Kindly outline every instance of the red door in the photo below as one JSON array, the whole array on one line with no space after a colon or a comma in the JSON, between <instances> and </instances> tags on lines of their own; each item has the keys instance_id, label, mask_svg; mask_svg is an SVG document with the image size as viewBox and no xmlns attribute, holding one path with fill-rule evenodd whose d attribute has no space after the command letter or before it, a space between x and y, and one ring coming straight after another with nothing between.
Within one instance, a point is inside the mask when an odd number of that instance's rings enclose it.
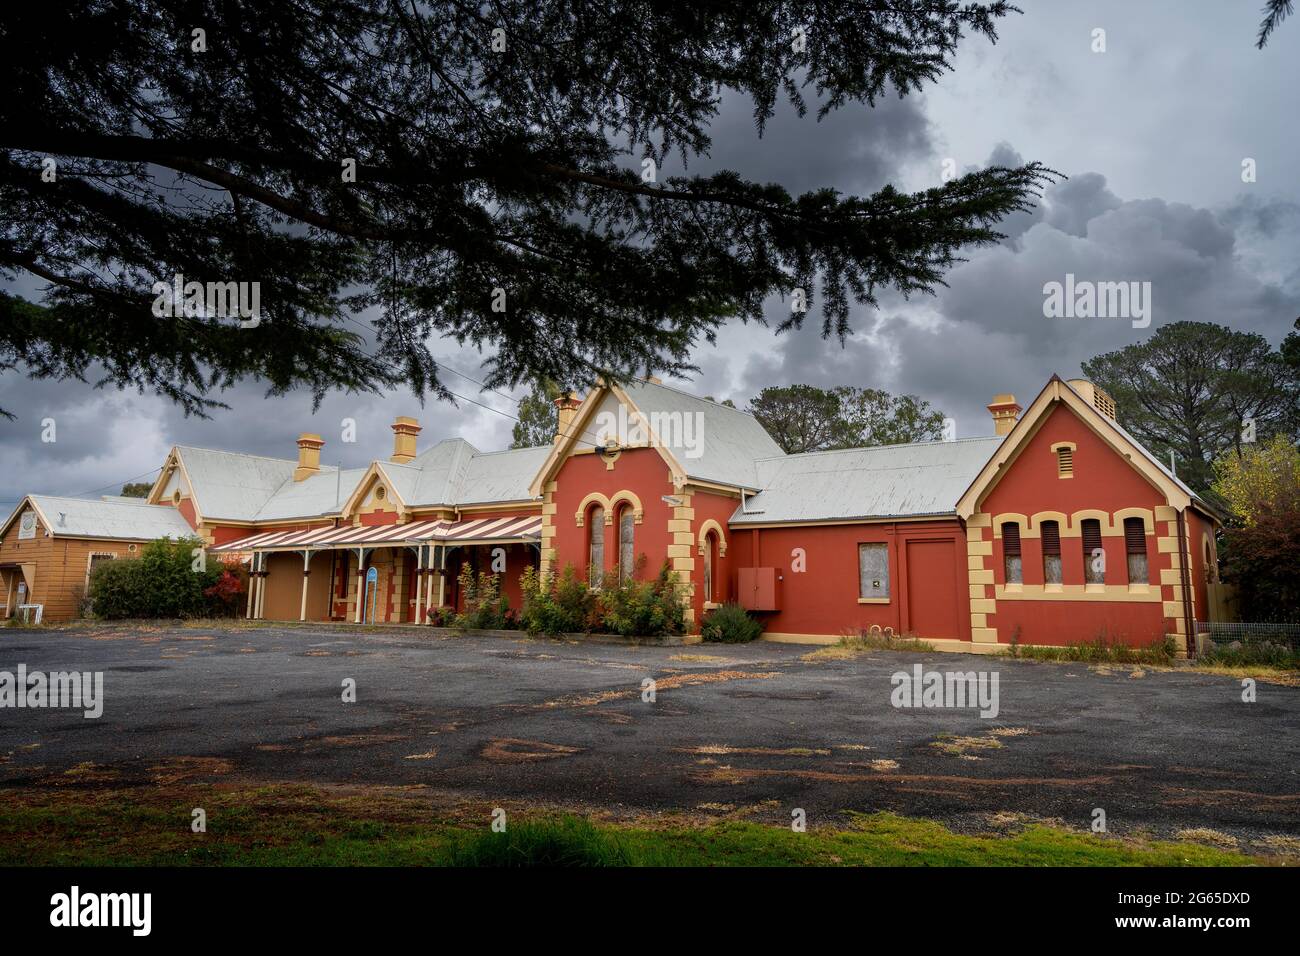
<instances>
[{"instance_id":1,"label":"red door","mask_svg":"<svg viewBox=\"0 0 1300 956\"><path fill-rule=\"evenodd\" d=\"M908 630L919 638L960 639L958 589L956 569L956 542L951 539L936 540L909 540L906 545L908 593Z\"/></svg>"}]
</instances>

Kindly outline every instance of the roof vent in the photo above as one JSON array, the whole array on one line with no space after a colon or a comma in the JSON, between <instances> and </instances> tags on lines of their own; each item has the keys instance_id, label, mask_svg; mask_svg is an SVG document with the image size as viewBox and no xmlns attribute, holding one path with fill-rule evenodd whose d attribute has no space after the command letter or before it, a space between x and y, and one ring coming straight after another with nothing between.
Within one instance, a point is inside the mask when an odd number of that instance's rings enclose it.
<instances>
[{"instance_id":1,"label":"roof vent","mask_svg":"<svg viewBox=\"0 0 1300 956\"><path fill-rule=\"evenodd\" d=\"M1116 421L1116 405L1112 397L1100 387L1085 379L1071 379L1066 383L1097 411L1112 421Z\"/></svg>"}]
</instances>

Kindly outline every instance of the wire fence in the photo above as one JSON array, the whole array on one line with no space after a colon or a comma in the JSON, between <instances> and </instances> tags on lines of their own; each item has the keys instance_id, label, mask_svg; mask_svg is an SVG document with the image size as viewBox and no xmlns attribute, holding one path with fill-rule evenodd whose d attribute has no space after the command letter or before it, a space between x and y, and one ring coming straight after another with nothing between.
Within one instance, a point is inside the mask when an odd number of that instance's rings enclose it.
<instances>
[{"instance_id":1,"label":"wire fence","mask_svg":"<svg viewBox=\"0 0 1300 956\"><path fill-rule=\"evenodd\" d=\"M1199 640L1209 639L1217 649L1232 649L1270 645L1286 649L1293 653L1300 651L1300 621L1290 622L1203 622L1197 621L1195 627Z\"/></svg>"}]
</instances>

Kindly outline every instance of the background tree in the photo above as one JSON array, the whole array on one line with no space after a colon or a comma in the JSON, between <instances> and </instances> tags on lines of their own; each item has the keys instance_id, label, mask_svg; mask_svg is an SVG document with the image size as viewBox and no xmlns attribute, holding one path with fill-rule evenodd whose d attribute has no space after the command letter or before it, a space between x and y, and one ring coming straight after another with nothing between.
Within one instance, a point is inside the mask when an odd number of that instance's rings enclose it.
<instances>
[{"instance_id":1,"label":"background tree","mask_svg":"<svg viewBox=\"0 0 1300 956\"><path fill-rule=\"evenodd\" d=\"M883 390L845 386L823 389L808 384L766 388L750 402L746 410L755 416L782 449L790 454L814 451L936 440L943 436L944 413L932 409L928 402L912 395L894 396Z\"/></svg>"},{"instance_id":2,"label":"background tree","mask_svg":"<svg viewBox=\"0 0 1300 956\"><path fill-rule=\"evenodd\" d=\"M1086 376L1109 392L1116 401L1120 423L1164 461L1172 449L1177 457L1177 474L1195 490L1203 494L1211 489L1211 463L1226 450L1241 453L1244 429L1252 422L1255 441L1264 441L1278 433L1293 434L1297 420L1297 396L1300 383L1279 353L1271 349L1264 337L1211 323L1179 322L1162 326L1151 338L1081 363Z\"/></svg>"},{"instance_id":3,"label":"background tree","mask_svg":"<svg viewBox=\"0 0 1300 956\"><path fill-rule=\"evenodd\" d=\"M120 495L126 497L131 497L146 498L152 487L152 482L125 483L121 490Z\"/></svg>"},{"instance_id":4,"label":"background tree","mask_svg":"<svg viewBox=\"0 0 1300 956\"><path fill-rule=\"evenodd\" d=\"M1248 448L1241 454L1226 454L1214 462L1214 490L1241 525L1252 526L1269 513L1300 512L1300 452L1286 435L1276 435L1270 441Z\"/></svg>"},{"instance_id":5,"label":"background tree","mask_svg":"<svg viewBox=\"0 0 1300 956\"><path fill-rule=\"evenodd\" d=\"M998 241L997 222L1029 206L1054 173L1039 164L986 168L912 195L887 187L867 197L820 189L799 196L728 170L710 175L658 175L670 155L685 161L709 152L709 125L726 90L752 97L760 131L782 96L819 114L918 90L947 72L966 33L994 41L997 21L1016 9L1004 0L797 0L667 4L638 0L392 2L388 0L301 0L291 4L195 3L184 0L119 0L105 4L11 4L0 35L0 272L49 282L44 310L0 296L0 369L20 367L40 377L83 377L160 392L196 414L217 405L208 390L254 375L278 394L291 388L376 390L399 383L446 396L428 341L446 335L489 352L487 386L512 387L527 379L582 383L600 376L688 370L690 349L730 316L761 322L766 298L804 292L823 336L845 336L852 302L875 304L879 289L931 293L964 248ZM244 328L206 310L174 318L155 318L153 284L179 276L190 282L260 282L260 324ZM801 327L806 313L793 310L780 329Z\"/></svg>"},{"instance_id":6,"label":"background tree","mask_svg":"<svg viewBox=\"0 0 1300 956\"><path fill-rule=\"evenodd\" d=\"M511 448L526 448L550 445L554 440L558 426L558 411L553 401L560 396L560 388L550 381L535 386L530 393L518 404L518 420L513 428Z\"/></svg>"},{"instance_id":7,"label":"background tree","mask_svg":"<svg viewBox=\"0 0 1300 956\"><path fill-rule=\"evenodd\" d=\"M756 418L768 433L787 454L797 454L830 448L836 440L842 426L840 415L840 399L831 391L808 385L797 384L789 386L773 386L765 388L749 402L746 410Z\"/></svg>"},{"instance_id":8,"label":"background tree","mask_svg":"<svg viewBox=\"0 0 1300 956\"><path fill-rule=\"evenodd\" d=\"M1224 579L1236 586L1240 616L1249 621L1300 620L1300 453L1288 436L1279 434L1267 443L1245 449L1241 455L1231 452L1216 460L1214 490L1231 509L1232 518L1224 532Z\"/></svg>"},{"instance_id":9,"label":"background tree","mask_svg":"<svg viewBox=\"0 0 1300 956\"><path fill-rule=\"evenodd\" d=\"M835 390L841 405L841 417L845 423L844 432L833 447L855 447L933 441L943 438L945 417L942 412L932 409L928 402L914 395L895 396L880 389L841 387Z\"/></svg>"}]
</instances>

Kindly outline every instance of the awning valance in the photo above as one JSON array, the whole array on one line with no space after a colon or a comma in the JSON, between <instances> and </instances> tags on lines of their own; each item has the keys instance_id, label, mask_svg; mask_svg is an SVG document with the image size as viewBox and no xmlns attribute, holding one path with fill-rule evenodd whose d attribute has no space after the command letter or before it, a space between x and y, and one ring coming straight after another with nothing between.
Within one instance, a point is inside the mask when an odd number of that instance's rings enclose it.
<instances>
[{"instance_id":1,"label":"awning valance","mask_svg":"<svg viewBox=\"0 0 1300 956\"><path fill-rule=\"evenodd\" d=\"M399 545L409 543L471 544L533 542L541 540L541 516L516 516L455 521L437 520L388 525L330 527L299 531L265 532L256 534L213 548L213 552L241 552L271 550L300 550L306 548L331 548Z\"/></svg>"}]
</instances>

